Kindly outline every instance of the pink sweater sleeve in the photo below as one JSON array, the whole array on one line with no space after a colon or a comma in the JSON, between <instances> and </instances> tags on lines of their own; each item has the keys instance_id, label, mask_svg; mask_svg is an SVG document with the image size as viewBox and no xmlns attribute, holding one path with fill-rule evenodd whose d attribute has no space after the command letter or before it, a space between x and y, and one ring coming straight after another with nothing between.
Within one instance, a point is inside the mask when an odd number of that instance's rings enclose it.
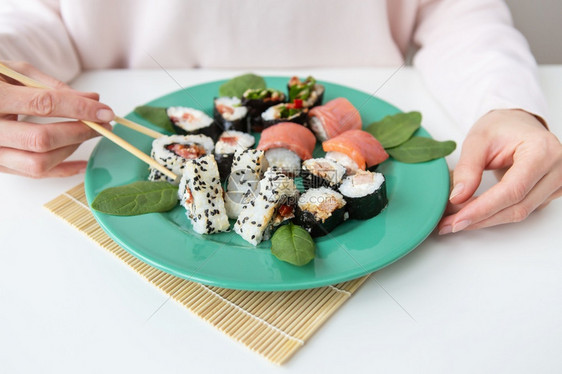
<instances>
[{"instance_id":1,"label":"pink sweater sleeve","mask_svg":"<svg viewBox=\"0 0 562 374\"><path fill-rule=\"evenodd\" d=\"M445 0L441 1L422 1L418 16L418 24L414 37L414 42L421 47L414 59L414 64L421 71L428 86L466 131L481 116L494 109L522 109L539 116L546 120L547 114L546 102L537 79L536 63L523 36L513 27L510 13L506 4L501 0Z\"/></svg>"},{"instance_id":2,"label":"pink sweater sleeve","mask_svg":"<svg viewBox=\"0 0 562 374\"><path fill-rule=\"evenodd\" d=\"M57 0L3 0L0 9L0 60L27 61L44 72L63 81L68 81L77 75L80 71L80 65L78 57L70 38L60 17Z\"/></svg>"}]
</instances>

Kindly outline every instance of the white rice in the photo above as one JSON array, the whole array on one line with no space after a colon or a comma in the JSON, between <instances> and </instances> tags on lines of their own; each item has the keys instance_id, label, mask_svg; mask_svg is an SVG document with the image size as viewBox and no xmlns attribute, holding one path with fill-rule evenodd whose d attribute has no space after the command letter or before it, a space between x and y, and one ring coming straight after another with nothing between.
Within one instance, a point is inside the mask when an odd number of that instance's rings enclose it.
<instances>
[{"instance_id":1,"label":"white rice","mask_svg":"<svg viewBox=\"0 0 562 374\"><path fill-rule=\"evenodd\" d=\"M261 241L269 239L271 235L272 228L282 223L285 218L281 217L277 214L277 210L282 204L289 203L299 195L293 180L278 172L273 170L268 170L259 185L259 194L254 200L244 206L234 226L234 230L244 239L254 246L258 245Z\"/></svg>"},{"instance_id":2,"label":"white rice","mask_svg":"<svg viewBox=\"0 0 562 374\"><path fill-rule=\"evenodd\" d=\"M211 234L229 230L230 226L226 212L223 199L223 192L221 184L217 165L213 155L207 155L196 159L190 160L186 163L180 184L181 193L179 192L181 205L186 208L186 215L190 220L194 231L200 234Z\"/></svg>"},{"instance_id":3,"label":"white rice","mask_svg":"<svg viewBox=\"0 0 562 374\"><path fill-rule=\"evenodd\" d=\"M327 134L325 130L323 122L317 117L315 116L311 116L313 117L309 117L309 123L312 130L318 139L318 140L322 142L326 140L327 140Z\"/></svg>"},{"instance_id":4,"label":"white rice","mask_svg":"<svg viewBox=\"0 0 562 374\"><path fill-rule=\"evenodd\" d=\"M271 167L275 167L283 173L293 176L298 176L300 173L301 160L299 156L294 152L290 150L283 148L274 148L266 151L265 156L268 162Z\"/></svg>"}]
</instances>

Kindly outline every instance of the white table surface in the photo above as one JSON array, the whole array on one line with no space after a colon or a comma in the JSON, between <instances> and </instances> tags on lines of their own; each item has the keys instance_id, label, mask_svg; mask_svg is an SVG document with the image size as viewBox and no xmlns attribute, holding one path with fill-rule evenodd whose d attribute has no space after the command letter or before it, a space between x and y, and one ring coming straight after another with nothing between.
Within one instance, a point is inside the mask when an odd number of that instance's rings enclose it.
<instances>
[{"instance_id":1,"label":"white table surface","mask_svg":"<svg viewBox=\"0 0 562 374\"><path fill-rule=\"evenodd\" d=\"M83 180L83 175L62 179L34 180L0 174L0 373L98 373L102 372L169 373L239 372L250 373L289 372L345 372L518 373L562 373L562 236L560 228L562 205L560 198L522 223L440 237L434 234L403 259L377 272L305 345L285 366L275 366L198 318L145 281L118 260L69 225L49 213L42 205ZM95 91L121 115L158 96L190 85L234 76L241 71L151 71L103 71L85 73L72 83L78 89ZM462 141L462 132L429 94L416 71L404 67L377 91L377 95L405 111L419 110L424 114L423 125L437 139ZM281 75L308 74L369 92L376 91L395 69L310 70L254 71L261 74ZM551 107L551 129L562 138L562 66L541 66L540 77ZM73 159L86 159L97 141L89 141L73 155ZM446 159L452 168L458 159L457 151ZM489 186L492 180L488 175L482 185Z\"/></svg>"}]
</instances>

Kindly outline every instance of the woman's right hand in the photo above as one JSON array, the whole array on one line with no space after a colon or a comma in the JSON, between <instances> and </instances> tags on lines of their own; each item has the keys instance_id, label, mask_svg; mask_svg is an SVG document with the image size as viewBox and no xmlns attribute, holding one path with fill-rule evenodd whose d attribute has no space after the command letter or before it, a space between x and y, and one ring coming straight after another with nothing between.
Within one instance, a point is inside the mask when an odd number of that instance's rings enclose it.
<instances>
[{"instance_id":1,"label":"woman's right hand","mask_svg":"<svg viewBox=\"0 0 562 374\"><path fill-rule=\"evenodd\" d=\"M111 130L110 122L115 116L110 107L99 102L99 94L75 91L65 84L41 72L29 64L20 62L1 62L6 66L48 86L53 89L45 89L25 87L9 78L0 75L0 172L15 174L36 178L69 176L85 171L86 161L64 161L76 150L81 143L100 135L79 120L87 120L99 123ZM18 120L20 115L43 117L60 117L74 120L42 124Z\"/></svg>"}]
</instances>

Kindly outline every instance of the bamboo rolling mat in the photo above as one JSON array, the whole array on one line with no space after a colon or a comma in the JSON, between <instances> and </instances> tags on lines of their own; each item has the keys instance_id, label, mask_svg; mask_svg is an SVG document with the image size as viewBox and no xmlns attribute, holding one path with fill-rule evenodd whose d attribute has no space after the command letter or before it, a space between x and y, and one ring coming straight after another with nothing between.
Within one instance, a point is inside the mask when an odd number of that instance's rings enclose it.
<instances>
[{"instance_id":1,"label":"bamboo rolling mat","mask_svg":"<svg viewBox=\"0 0 562 374\"><path fill-rule=\"evenodd\" d=\"M99 245L115 255L144 278L191 311L229 336L276 364L282 364L288 360L337 309L358 289L368 276L331 286L306 290L278 292L244 291L219 288L193 282L168 274L145 263L128 253L114 242L100 227L89 209L84 190L84 185L80 184L45 204L47 209L85 234Z\"/></svg>"}]
</instances>

